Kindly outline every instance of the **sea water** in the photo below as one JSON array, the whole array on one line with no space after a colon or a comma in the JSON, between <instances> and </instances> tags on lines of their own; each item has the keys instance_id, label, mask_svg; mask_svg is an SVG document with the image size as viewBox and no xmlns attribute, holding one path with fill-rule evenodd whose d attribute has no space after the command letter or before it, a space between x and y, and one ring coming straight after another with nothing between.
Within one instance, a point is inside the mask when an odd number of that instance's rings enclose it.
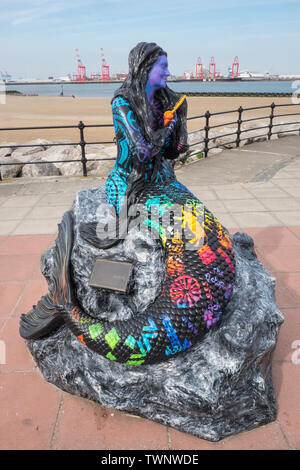
<instances>
[{"instance_id":1,"label":"sea water","mask_svg":"<svg viewBox=\"0 0 300 470\"><path fill-rule=\"evenodd\" d=\"M168 87L175 91L182 93L186 92L219 93L287 93L292 95L294 90L293 85L294 81L266 80L258 81L241 81L191 82L187 81L183 82L168 82ZM85 97L106 97L111 98L116 90L121 86L121 83L90 83L86 82L77 84L71 83L27 84L18 85L10 84L6 84L6 91L15 90L25 94L37 94L41 96L59 96L62 92L64 96Z\"/></svg>"}]
</instances>

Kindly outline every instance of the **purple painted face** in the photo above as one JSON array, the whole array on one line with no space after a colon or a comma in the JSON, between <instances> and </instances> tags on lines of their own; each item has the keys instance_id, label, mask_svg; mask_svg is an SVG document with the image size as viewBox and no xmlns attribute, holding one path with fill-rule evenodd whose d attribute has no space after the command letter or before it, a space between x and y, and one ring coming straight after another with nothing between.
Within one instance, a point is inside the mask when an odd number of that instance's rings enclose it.
<instances>
[{"instance_id":1,"label":"purple painted face","mask_svg":"<svg viewBox=\"0 0 300 470\"><path fill-rule=\"evenodd\" d=\"M168 68L168 61L166 55L161 55L163 56L159 56L149 73L148 80L148 85L152 88L156 89L156 90L160 88L165 88L166 86L167 77L170 75Z\"/></svg>"}]
</instances>

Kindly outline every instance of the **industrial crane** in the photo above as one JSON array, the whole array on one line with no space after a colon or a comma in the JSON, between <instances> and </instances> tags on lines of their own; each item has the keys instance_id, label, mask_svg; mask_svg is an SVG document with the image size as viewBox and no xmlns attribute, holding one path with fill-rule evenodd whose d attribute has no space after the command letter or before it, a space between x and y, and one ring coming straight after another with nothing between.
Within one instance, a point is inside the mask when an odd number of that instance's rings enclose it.
<instances>
[{"instance_id":1,"label":"industrial crane","mask_svg":"<svg viewBox=\"0 0 300 470\"><path fill-rule=\"evenodd\" d=\"M216 74L216 66L214 57L212 55L209 65L209 75L210 79L211 77L215 78ZM213 69L213 74L212 76L211 70L211 66Z\"/></svg>"},{"instance_id":2,"label":"industrial crane","mask_svg":"<svg viewBox=\"0 0 300 470\"><path fill-rule=\"evenodd\" d=\"M231 76L232 78L236 78L238 77L239 65L239 61L237 56L236 55L232 64Z\"/></svg>"},{"instance_id":3,"label":"industrial crane","mask_svg":"<svg viewBox=\"0 0 300 470\"><path fill-rule=\"evenodd\" d=\"M108 81L110 79L109 70L109 66L106 62L104 55L103 48L101 48L100 51L101 51L102 63L102 70L101 79L104 81Z\"/></svg>"},{"instance_id":4,"label":"industrial crane","mask_svg":"<svg viewBox=\"0 0 300 470\"><path fill-rule=\"evenodd\" d=\"M203 65L201 59L201 57L198 57L196 64L196 69L195 78L198 79L202 79L203 77Z\"/></svg>"},{"instance_id":5,"label":"industrial crane","mask_svg":"<svg viewBox=\"0 0 300 470\"><path fill-rule=\"evenodd\" d=\"M79 55L79 50L77 49L75 49L77 60L77 74L74 74L73 76L73 80L78 81L86 81L87 77L86 76L86 67L83 65Z\"/></svg>"}]
</instances>

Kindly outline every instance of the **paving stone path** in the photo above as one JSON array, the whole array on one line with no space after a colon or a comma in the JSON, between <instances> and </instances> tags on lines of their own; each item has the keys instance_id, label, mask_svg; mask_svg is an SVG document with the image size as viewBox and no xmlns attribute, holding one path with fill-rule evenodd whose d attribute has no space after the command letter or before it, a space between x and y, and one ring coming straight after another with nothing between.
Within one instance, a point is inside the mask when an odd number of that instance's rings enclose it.
<instances>
[{"instance_id":1,"label":"paving stone path","mask_svg":"<svg viewBox=\"0 0 300 470\"><path fill-rule=\"evenodd\" d=\"M164 449L194 449L300 449L300 414L299 399L300 375L300 136L292 136L272 141L253 144L241 149L229 150L177 170L177 178L195 193L231 232L245 231L254 238L256 251L259 259L276 280L276 300L286 320L281 327L273 363L273 376L278 408L278 416L275 422L251 431L227 438L217 443L208 442L159 424L104 407L66 393L45 382L18 334L19 315L30 309L47 290L47 284L40 272L40 256L54 241L61 216L69 209L78 190L104 184L104 180L93 178L70 178L54 177L39 179L20 179L0 183L0 401L0 449Z\"/></svg>"}]
</instances>

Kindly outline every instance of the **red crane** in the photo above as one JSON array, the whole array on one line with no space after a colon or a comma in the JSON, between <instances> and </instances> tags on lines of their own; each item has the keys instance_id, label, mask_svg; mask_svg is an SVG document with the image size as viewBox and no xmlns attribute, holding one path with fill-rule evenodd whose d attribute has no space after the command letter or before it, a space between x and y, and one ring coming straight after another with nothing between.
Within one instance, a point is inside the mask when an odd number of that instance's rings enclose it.
<instances>
[{"instance_id":1,"label":"red crane","mask_svg":"<svg viewBox=\"0 0 300 470\"><path fill-rule=\"evenodd\" d=\"M216 75L216 70L215 65L216 67L215 61L213 56L212 55L209 65L209 76L211 79L212 75L214 79ZM213 76L211 73L211 67L213 67Z\"/></svg>"},{"instance_id":2,"label":"red crane","mask_svg":"<svg viewBox=\"0 0 300 470\"><path fill-rule=\"evenodd\" d=\"M106 59L105 61L103 49L102 47L100 50L101 51L102 63L102 73L101 77L103 81L108 81L110 79L109 72L109 66L110 65L106 64Z\"/></svg>"},{"instance_id":3,"label":"red crane","mask_svg":"<svg viewBox=\"0 0 300 470\"><path fill-rule=\"evenodd\" d=\"M237 56L236 55L232 64L232 70L231 74L232 78L236 78L238 77L239 65L239 61Z\"/></svg>"},{"instance_id":4,"label":"red crane","mask_svg":"<svg viewBox=\"0 0 300 470\"><path fill-rule=\"evenodd\" d=\"M77 60L77 74L74 74L73 76L73 80L78 81L86 81L86 67L83 65L79 55L79 50L77 49L75 49Z\"/></svg>"},{"instance_id":5,"label":"red crane","mask_svg":"<svg viewBox=\"0 0 300 470\"><path fill-rule=\"evenodd\" d=\"M196 72L195 77L196 79L200 79L203 78L203 65L201 59L201 57L198 57L196 64Z\"/></svg>"}]
</instances>

